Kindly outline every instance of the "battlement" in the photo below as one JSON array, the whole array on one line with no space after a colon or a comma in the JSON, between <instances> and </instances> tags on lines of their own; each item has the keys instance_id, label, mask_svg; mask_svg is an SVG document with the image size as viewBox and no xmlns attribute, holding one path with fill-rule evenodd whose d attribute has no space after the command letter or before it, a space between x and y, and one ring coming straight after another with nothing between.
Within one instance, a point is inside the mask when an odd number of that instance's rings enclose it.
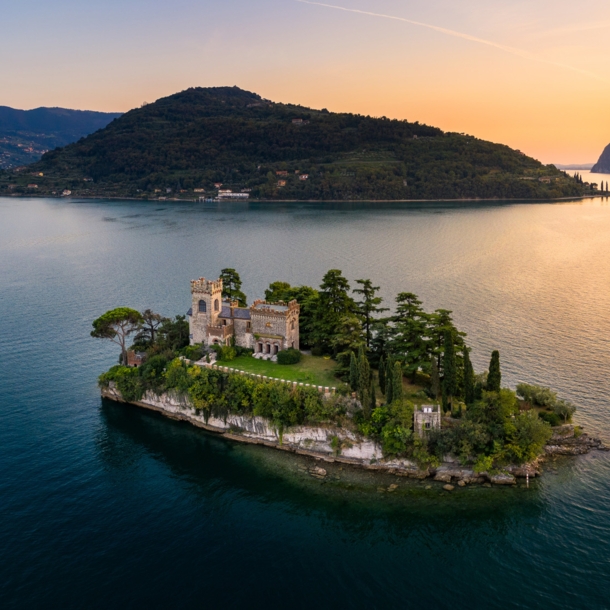
<instances>
[{"instance_id":1,"label":"battlement","mask_svg":"<svg viewBox=\"0 0 610 610\"><path fill-rule=\"evenodd\" d=\"M207 280L203 277L196 280L191 280L191 293L203 293L210 294L220 292L222 292L223 286L223 282L219 279L215 281Z\"/></svg>"},{"instance_id":2,"label":"battlement","mask_svg":"<svg viewBox=\"0 0 610 610\"><path fill-rule=\"evenodd\" d=\"M269 303L265 300L257 299L250 307L251 313L268 314L287 316L296 310L297 314L300 310L300 307L296 300L292 300L287 305L285 302Z\"/></svg>"}]
</instances>

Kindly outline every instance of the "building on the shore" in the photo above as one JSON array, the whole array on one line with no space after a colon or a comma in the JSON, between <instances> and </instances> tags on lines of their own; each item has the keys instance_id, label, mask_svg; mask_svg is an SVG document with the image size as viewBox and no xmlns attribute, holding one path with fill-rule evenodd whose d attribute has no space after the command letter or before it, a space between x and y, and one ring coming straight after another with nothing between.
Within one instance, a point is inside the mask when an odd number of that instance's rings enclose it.
<instances>
[{"instance_id":1,"label":"building on the shore","mask_svg":"<svg viewBox=\"0 0 610 610\"><path fill-rule=\"evenodd\" d=\"M258 300L248 307L240 307L237 301L223 300L222 294L223 286L222 280L211 281L201 278L191 281L192 306L188 313L191 345L202 344L209 346L215 344L228 346L233 343L238 346L253 349L257 353L273 356L282 350L290 348L299 349L299 323L300 305L294 300L288 303L268 303L262 300Z\"/></svg>"},{"instance_id":2,"label":"building on the shore","mask_svg":"<svg viewBox=\"0 0 610 610\"><path fill-rule=\"evenodd\" d=\"M438 405L424 405L421 407L416 407L414 414L414 430L418 436L423 437L431 430L436 430L441 428L441 407Z\"/></svg>"}]
</instances>

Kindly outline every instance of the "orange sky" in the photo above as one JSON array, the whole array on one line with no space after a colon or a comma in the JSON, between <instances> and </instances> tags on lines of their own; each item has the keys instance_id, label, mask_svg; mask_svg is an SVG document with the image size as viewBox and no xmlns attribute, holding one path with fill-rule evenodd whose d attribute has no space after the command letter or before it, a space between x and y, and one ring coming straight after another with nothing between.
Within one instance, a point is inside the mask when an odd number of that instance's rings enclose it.
<instances>
[{"instance_id":1,"label":"orange sky","mask_svg":"<svg viewBox=\"0 0 610 610\"><path fill-rule=\"evenodd\" d=\"M238 85L274 100L417 121L511 145L547 163L594 162L610 140L610 4L605 0L583 0L576 5L562 0L427 0L353 0L322 3L348 10L293 0L230 0L216 1L108 0L101 6L69 0L7 0L3 15L3 35L0 39L0 104L27 109L43 105L121 111L192 86Z\"/></svg>"}]
</instances>

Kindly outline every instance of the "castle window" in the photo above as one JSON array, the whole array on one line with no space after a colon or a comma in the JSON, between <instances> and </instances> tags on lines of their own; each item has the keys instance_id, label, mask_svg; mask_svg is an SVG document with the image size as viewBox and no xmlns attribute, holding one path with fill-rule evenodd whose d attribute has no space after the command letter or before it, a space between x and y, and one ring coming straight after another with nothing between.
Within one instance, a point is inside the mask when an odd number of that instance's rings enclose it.
<instances>
[{"instance_id":1,"label":"castle window","mask_svg":"<svg viewBox=\"0 0 610 610\"><path fill-rule=\"evenodd\" d=\"M295 329L295 325L293 320L291 323L291 330L294 330Z\"/></svg>"},{"instance_id":2,"label":"castle window","mask_svg":"<svg viewBox=\"0 0 610 610\"><path fill-rule=\"evenodd\" d=\"M214 311L219 311L219 301L217 298L214 302Z\"/></svg>"},{"instance_id":3,"label":"castle window","mask_svg":"<svg viewBox=\"0 0 610 610\"><path fill-rule=\"evenodd\" d=\"M204 300L200 300L198 306L199 312L204 313L208 310L207 309L206 303Z\"/></svg>"}]
</instances>

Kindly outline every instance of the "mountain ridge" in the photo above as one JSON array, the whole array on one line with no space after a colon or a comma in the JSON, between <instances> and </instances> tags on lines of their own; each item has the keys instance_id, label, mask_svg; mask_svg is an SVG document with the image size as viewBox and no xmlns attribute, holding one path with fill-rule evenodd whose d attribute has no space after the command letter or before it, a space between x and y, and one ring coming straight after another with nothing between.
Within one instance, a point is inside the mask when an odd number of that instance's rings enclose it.
<instances>
[{"instance_id":1,"label":"mountain ridge","mask_svg":"<svg viewBox=\"0 0 610 610\"><path fill-rule=\"evenodd\" d=\"M600 157L598 161L591 169L591 173L610 173L610 145L606 146Z\"/></svg>"},{"instance_id":2,"label":"mountain ridge","mask_svg":"<svg viewBox=\"0 0 610 610\"><path fill-rule=\"evenodd\" d=\"M47 153L28 169L46 178L38 182L38 192L51 193L63 188L87 196L180 197L217 196L219 187L247 193L252 198L276 200L382 200L492 198L553 198L583 195L587 188L553 166L547 166L508 147L460 134L446 133L435 127L413 122L312 109L300 105L276 103L237 87L190 88L125 113L104 128L68 146ZM18 182L13 191L23 187Z\"/></svg>"}]
</instances>

